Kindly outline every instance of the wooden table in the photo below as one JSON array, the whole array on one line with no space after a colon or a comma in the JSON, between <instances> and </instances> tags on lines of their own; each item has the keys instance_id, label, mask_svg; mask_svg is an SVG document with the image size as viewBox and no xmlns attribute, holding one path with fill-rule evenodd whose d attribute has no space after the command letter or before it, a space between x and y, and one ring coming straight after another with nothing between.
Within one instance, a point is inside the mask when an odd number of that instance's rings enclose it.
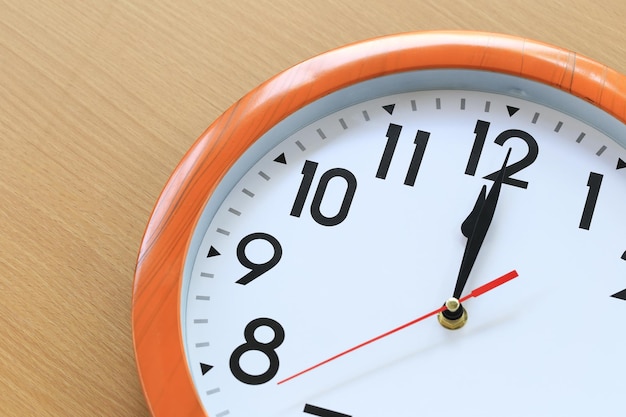
<instances>
[{"instance_id":1,"label":"wooden table","mask_svg":"<svg viewBox=\"0 0 626 417\"><path fill-rule=\"evenodd\" d=\"M436 29L464 29L494 31L532 38L572 49L626 73L626 4L623 0L577 1L513 0L506 1L406 0L387 2L368 0L252 0L222 1L0 0L0 293L0 399L2 416L149 416L134 364L130 322L130 299L136 253L151 209L169 174L197 136L235 100L270 76L306 58L342 44L389 33Z\"/></svg>"}]
</instances>

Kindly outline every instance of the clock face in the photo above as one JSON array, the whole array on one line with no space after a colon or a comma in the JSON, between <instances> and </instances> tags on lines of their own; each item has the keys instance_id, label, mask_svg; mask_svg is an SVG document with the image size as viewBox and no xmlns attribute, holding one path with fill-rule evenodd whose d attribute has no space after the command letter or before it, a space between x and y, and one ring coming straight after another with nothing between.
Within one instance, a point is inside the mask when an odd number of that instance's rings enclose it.
<instances>
[{"instance_id":1,"label":"clock face","mask_svg":"<svg viewBox=\"0 0 626 417\"><path fill-rule=\"evenodd\" d=\"M432 70L381 77L333 93L294 113L258 140L233 166L210 197L194 230L186 257L180 298L182 338L189 371L202 406L210 417L433 415L453 406L466 415L498 416L561 415L622 416L623 318L626 313L626 154L624 125L595 107L554 88L515 77L477 71ZM444 327L433 314L453 295L470 241L480 239L461 298L501 277L514 278L479 296L461 300L468 320L456 331ZM497 205L486 202L498 190Z\"/></svg>"}]
</instances>

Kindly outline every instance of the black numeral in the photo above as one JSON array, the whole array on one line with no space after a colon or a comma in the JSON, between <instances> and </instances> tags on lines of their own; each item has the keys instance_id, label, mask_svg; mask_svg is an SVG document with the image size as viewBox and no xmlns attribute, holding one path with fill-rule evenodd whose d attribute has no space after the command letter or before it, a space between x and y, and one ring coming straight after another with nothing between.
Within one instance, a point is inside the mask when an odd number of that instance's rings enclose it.
<instances>
[{"instance_id":1,"label":"black numeral","mask_svg":"<svg viewBox=\"0 0 626 417\"><path fill-rule=\"evenodd\" d=\"M418 130L414 142L416 146L406 175L404 183L405 185L414 186L416 179L425 151L430 135L430 133L422 130Z\"/></svg>"},{"instance_id":2,"label":"black numeral","mask_svg":"<svg viewBox=\"0 0 626 417\"><path fill-rule=\"evenodd\" d=\"M414 142L415 148L404 182L405 185L414 186L425 152L428 141L430 136L429 132L418 130ZM387 132L387 142L376 174L376 178L385 179L388 173L402 129L403 126L390 123Z\"/></svg>"},{"instance_id":3,"label":"black numeral","mask_svg":"<svg viewBox=\"0 0 626 417\"><path fill-rule=\"evenodd\" d=\"M318 166L318 163L306 160L303 167L302 171L303 177L296 196L290 215L296 217L300 217L305 205L306 199L308 195L313 182L314 176Z\"/></svg>"},{"instance_id":4,"label":"black numeral","mask_svg":"<svg viewBox=\"0 0 626 417\"><path fill-rule=\"evenodd\" d=\"M590 172L587 184L589 188L586 200L580 222L579 228L589 230L597 202L602 181L603 175L594 172Z\"/></svg>"},{"instance_id":5,"label":"black numeral","mask_svg":"<svg viewBox=\"0 0 626 417\"><path fill-rule=\"evenodd\" d=\"M268 318L259 318L252 321L245 327L244 336L246 342L235 349L230 358L230 367L231 371L236 378L243 383L251 385L258 385L263 384L271 380L277 373L279 369L279 358L276 350L283 342L285 338L285 333L283 327L277 322ZM269 360L269 365L266 371L258 375L249 374L242 369L240 362L243 355L250 351L258 351L264 354ZM274 333L274 337L266 344L255 339L255 331L261 327L269 327Z\"/></svg>"},{"instance_id":6,"label":"black numeral","mask_svg":"<svg viewBox=\"0 0 626 417\"><path fill-rule=\"evenodd\" d=\"M528 167L534 163L538 155L539 150L538 145L534 137L525 131L514 129L510 129L499 134L493 142L499 145L503 146L506 141L513 138L517 138L521 139L527 144L528 150L526 154L522 159L507 166L506 171L507 174L502 183L526 189L528 186L528 182L512 178L512 175L517 173ZM478 120L474 131L475 135L475 139L465 171L467 175L475 175L490 126L489 122ZM499 170L483 177L486 179L495 180L501 170Z\"/></svg>"},{"instance_id":7,"label":"black numeral","mask_svg":"<svg viewBox=\"0 0 626 417\"><path fill-rule=\"evenodd\" d=\"M312 200L310 212L312 217L318 224L326 226L336 226L346 219L353 199L356 193L357 183L356 177L348 170L341 168L333 168L322 174ZM291 210L290 215L296 217L300 217L304 208L306 200L309 194L318 167L318 163L312 161L306 160L302 171L303 177L293 205ZM321 205L330 181L336 178L343 179L346 183L347 187L339 208L336 214L329 216L324 215L321 211Z\"/></svg>"},{"instance_id":8,"label":"black numeral","mask_svg":"<svg viewBox=\"0 0 626 417\"><path fill-rule=\"evenodd\" d=\"M352 417L349 415L333 411L315 406L308 404L306 404L303 411L305 413L321 417Z\"/></svg>"},{"instance_id":9,"label":"black numeral","mask_svg":"<svg viewBox=\"0 0 626 417\"><path fill-rule=\"evenodd\" d=\"M479 119L476 124L474 132L475 134L475 138L466 169L465 174L473 176L476 174L477 169L481 154L484 147L486 137L491 123Z\"/></svg>"},{"instance_id":10,"label":"black numeral","mask_svg":"<svg viewBox=\"0 0 626 417\"><path fill-rule=\"evenodd\" d=\"M277 265L282 256L282 247L276 238L266 233L253 233L243 238L238 244L236 252L239 262L251 271L235 282L239 284L245 285L267 272L275 266ZM267 262L261 263L257 263L250 260L246 254L246 247L255 240L263 240L271 244L273 251L273 255Z\"/></svg>"},{"instance_id":11,"label":"black numeral","mask_svg":"<svg viewBox=\"0 0 626 417\"><path fill-rule=\"evenodd\" d=\"M376 174L376 178L385 179L388 173L391 163L398 141L402 128L402 126L390 123L386 134L387 142Z\"/></svg>"}]
</instances>

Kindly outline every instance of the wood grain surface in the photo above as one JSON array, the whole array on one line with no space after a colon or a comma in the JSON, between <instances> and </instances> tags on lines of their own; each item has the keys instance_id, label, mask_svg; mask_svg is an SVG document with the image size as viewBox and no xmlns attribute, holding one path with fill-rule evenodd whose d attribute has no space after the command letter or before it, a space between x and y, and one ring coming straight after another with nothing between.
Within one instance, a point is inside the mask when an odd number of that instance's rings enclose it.
<instances>
[{"instance_id":1,"label":"wood grain surface","mask_svg":"<svg viewBox=\"0 0 626 417\"><path fill-rule=\"evenodd\" d=\"M230 1L0 0L0 416L148 416L134 361L130 322L130 297L137 250L153 205L173 168L202 131L238 98L272 75L307 58L342 44L386 34L419 30L454 29L492 31L527 37L568 48L626 73L626 3L621 0L585 1L400 0L392 2L365 0L242 0Z\"/></svg>"}]
</instances>

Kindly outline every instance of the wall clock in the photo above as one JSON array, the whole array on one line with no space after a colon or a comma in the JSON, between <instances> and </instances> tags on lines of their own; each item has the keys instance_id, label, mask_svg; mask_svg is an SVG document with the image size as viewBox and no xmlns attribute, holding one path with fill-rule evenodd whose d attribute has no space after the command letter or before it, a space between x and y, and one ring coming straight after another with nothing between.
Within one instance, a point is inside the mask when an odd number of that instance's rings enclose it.
<instances>
[{"instance_id":1,"label":"wall clock","mask_svg":"<svg viewBox=\"0 0 626 417\"><path fill-rule=\"evenodd\" d=\"M266 417L433 416L449 410L471 416L622 416L626 303L626 77L573 52L526 39L477 32L428 32L389 36L345 46L294 66L254 89L219 117L190 149L169 180L152 213L138 257L132 303L133 334L139 372L150 409L155 416Z\"/></svg>"}]
</instances>

